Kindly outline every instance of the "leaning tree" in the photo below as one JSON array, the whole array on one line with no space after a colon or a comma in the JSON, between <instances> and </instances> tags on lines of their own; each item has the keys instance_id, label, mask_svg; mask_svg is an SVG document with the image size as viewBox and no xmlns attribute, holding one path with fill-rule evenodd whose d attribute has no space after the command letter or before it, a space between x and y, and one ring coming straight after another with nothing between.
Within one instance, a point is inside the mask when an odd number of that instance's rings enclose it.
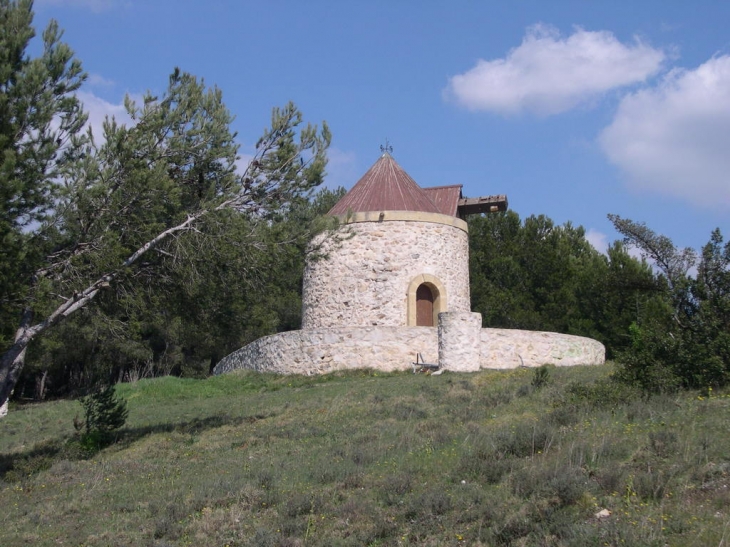
<instances>
[{"instance_id":1,"label":"leaning tree","mask_svg":"<svg viewBox=\"0 0 730 547\"><path fill-rule=\"evenodd\" d=\"M719 227L712 232L710 240L698 254L693 249L676 247L668 237L656 233L643 223L613 215L608 215L617 231L623 235L625 242L637 248L645 258L650 259L656 270L659 284L663 289L660 300L651 308L646 310L631 329L632 344L619 358L621 368L619 376L625 380L639 385L647 391L673 390L679 387L692 388L722 386L730 383L730 242L724 243Z\"/></svg>"},{"instance_id":2,"label":"leaning tree","mask_svg":"<svg viewBox=\"0 0 730 547\"><path fill-rule=\"evenodd\" d=\"M37 189L38 202L17 213L14 223L5 220L14 200L23 202L16 190L3 195L5 229L23 240L24 249L17 251L16 286L12 295L18 301L19 322L0 359L0 405L5 404L24 366L26 351L31 340L86 306L105 290L173 268L190 252L191 241L208 245L204 236L206 228L219 226L236 214L264 223L322 182L330 134L324 123L321 129L303 122L301 112L292 104L273 110L270 127L260 137L253 157L241 173L237 171L238 147L230 127L232 119L219 90L178 69L170 76L168 89L158 97L148 93L140 105L128 98L124 103L133 123L126 127L107 119L99 142L90 131L79 136L80 125L86 121L73 94L84 77L71 52L58 41L59 34L53 22L45 34L45 55L61 64L67 75L51 91L62 94L46 126L51 141L30 129L28 134L41 140L28 155L35 159L48 150L46 164L38 166L30 160L26 171L32 167L43 174L43 186ZM13 3L0 0L0 26L5 35L12 35L18 25L9 22L18 12L28 14L23 23L31 29L30 2ZM22 188L21 176L32 177L21 169L3 164L3 186ZM18 76L9 78L0 90L0 109L23 89L14 89ZM21 151L31 145L27 140L1 143L6 149ZM34 64L23 56L27 38L16 55L22 61L14 64L21 70ZM26 101L51 100L42 95L26 97ZM59 71L46 66L49 75L58 78ZM32 218L32 229L21 229Z\"/></svg>"}]
</instances>

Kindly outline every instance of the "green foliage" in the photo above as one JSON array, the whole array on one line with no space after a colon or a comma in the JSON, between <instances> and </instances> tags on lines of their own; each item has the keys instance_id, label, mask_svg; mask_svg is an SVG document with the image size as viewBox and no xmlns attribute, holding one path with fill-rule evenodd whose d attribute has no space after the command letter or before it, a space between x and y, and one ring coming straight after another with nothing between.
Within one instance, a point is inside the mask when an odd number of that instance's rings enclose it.
<instances>
[{"instance_id":1,"label":"green foliage","mask_svg":"<svg viewBox=\"0 0 730 547\"><path fill-rule=\"evenodd\" d=\"M78 427L83 427L85 431L82 437L82 445L91 448L99 448L110 442L113 432L121 428L125 425L128 416L127 401L116 394L114 385L110 385L94 392L80 399L80 403L84 410L84 424L73 424Z\"/></svg>"},{"instance_id":2,"label":"green foliage","mask_svg":"<svg viewBox=\"0 0 730 547\"><path fill-rule=\"evenodd\" d=\"M577 407L582 407L590 409L615 409L623 405L627 405L641 397L641 392L636 388L619 381L615 375L608 378L604 378L592 383L573 382L568 385L565 391L565 397L561 404Z\"/></svg>"},{"instance_id":3,"label":"green foliage","mask_svg":"<svg viewBox=\"0 0 730 547\"><path fill-rule=\"evenodd\" d=\"M145 279L143 284L127 283L117 291L106 291L97 298L96 305L85 308L41 338L29 348L27 363L16 389L17 395L29 398L56 397L84 390L96 384L119 379L129 381L171 374L187 377L206 377L213 365L226 354L262 336L299 328L301 320L301 295L305 253L313 229L318 229L321 217L343 193L322 189L309 199L302 199L276 221L253 224L240 215L231 216L226 223L212 225L205 238L206 243L186 251L186 261L167 271L166 275ZM248 238L255 238L256 245L243 244Z\"/></svg>"},{"instance_id":4,"label":"green foliage","mask_svg":"<svg viewBox=\"0 0 730 547\"><path fill-rule=\"evenodd\" d=\"M667 237L656 234L643 224L613 215L609 217L628 243L635 245L646 257L651 259L658 270L657 285L664 289L642 312L637 321L630 326L631 344L620 356L622 367L618 376L626 382L635 384L650 392L672 391L678 388L694 388L726 385L730 380L730 242L724 245L720 230L716 229L700 254L696 277L689 274L691 269L697 262L694 250L676 248Z\"/></svg>"},{"instance_id":5,"label":"green foliage","mask_svg":"<svg viewBox=\"0 0 730 547\"><path fill-rule=\"evenodd\" d=\"M655 281L648 266L629 256L622 244L614 244L608 250L608 256L601 255L586 241L583 227L574 228L570 223L558 227L546 216L530 216L522 222L516 212L509 212L469 218L470 266L472 310L482 313L484 327L548 330L592 337L604 343L609 357L629 343L626 333L629 325L637 319L638 310L644 307L655 290Z\"/></svg>"},{"instance_id":6,"label":"green foliage","mask_svg":"<svg viewBox=\"0 0 730 547\"><path fill-rule=\"evenodd\" d=\"M539 389L547 385L550 381L550 366L544 365L539 367L534 370L533 377L531 382L532 388Z\"/></svg>"},{"instance_id":7,"label":"green foliage","mask_svg":"<svg viewBox=\"0 0 730 547\"><path fill-rule=\"evenodd\" d=\"M167 89L159 97L147 93L139 104L127 97L125 107L134 123L128 127L106 119L101 140L90 132L83 138L74 137L84 121L75 98L66 98L84 80L68 49L57 44L59 34L54 23L46 34L47 70L60 81L40 81L60 96L40 94L32 95L43 103L30 109L51 113L41 120L48 127L32 127L26 136L12 126L7 133L20 136L14 148L32 145L36 136L42 141L30 155L36 160L49 150L47 162L27 176L16 169L11 175L16 183L24 176L42 199L23 212L13 210L16 192L2 196L4 206L14 215L6 224L16 236L30 220L40 223L10 271L0 276L14 279L13 297L25 304L21 319L20 306L0 308L16 317L7 321L0 367L0 401L4 401L16 384L28 353L32 375L46 378L50 370L71 363L72 370L89 362L108 363L113 370L81 372L81 383L65 374L49 378L51 389L62 393L97 381L172 371L191 376L205 376L214 362L224 354L252 338L298 323L296 282L305 243L312 233L310 197L323 178L331 136L328 127L304 124L302 113L291 103L272 111L271 124L257 143L254 157L242 174L236 172L238 146L229 127L233 117L224 104L221 91L178 69L171 74ZM96 299L100 308L74 320L68 331L79 345L71 349L60 334L37 344L41 334L74 316ZM32 35L30 2L4 3L0 16L22 14L27 36L17 44L20 56ZM288 265L281 283L268 281L281 263ZM220 343L230 325L242 322L247 326ZM53 134L51 119L59 119L61 129ZM267 287L272 289L264 299L254 294ZM237 290L247 297L223 300ZM5 29L15 33L16 21L7 22ZM276 247L285 242L290 246L282 254ZM10 335L17 326L18 337L11 344ZM29 90L17 92L27 103ZM82 362L71 358L72 353L82 354Z\"/></svg>"},{"instance_id":8,"label":"green foliage","mask_svg":"<svg viewBox=\"0 0 730 547\"><path fill-rule=\"evenodd\" d=\"M11 340L27 294L27 278L35 269L50 246L47 233L33 227L47 219L59 191L55 181L64 175L78 156L83 141L78 133L87 119L75 94L86 77L72 51L61 39L62 34L55 21L51 21L42 35L41 53L33 59L27 55L28 47L34 37L32 2L28 0L0 0L0 350L4 349Z\"/></svg>"}]
</instances>

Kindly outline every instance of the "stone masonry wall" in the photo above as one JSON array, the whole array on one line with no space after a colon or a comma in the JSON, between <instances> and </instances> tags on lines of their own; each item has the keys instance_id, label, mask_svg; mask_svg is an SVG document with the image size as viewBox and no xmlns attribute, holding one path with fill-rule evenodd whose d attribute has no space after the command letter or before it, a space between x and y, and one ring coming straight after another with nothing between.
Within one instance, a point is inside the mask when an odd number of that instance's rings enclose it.
<instances>
[{"instance_id":1,"label":"stone masonry wall","mask_svg":"<svg viewBox=\"0 0 730 547\"><path fill-rule=\"evenodd\" d=\"M384 221L353 222L342 226L340 230L351 230L354 235L339 244L330 244L322 234L314 242L314 246L324 241L322 252L329 256L308 262L304 272L303 301L303 329L352 326L407 326L407 292L411 280L421 274L431 274L443 283L446 289L446 308L440 311L470 311L468 259L468 236L466 231L454 225L428 221L428 215L423 215L425 220L388 220L392 213L386 212ZM444 215L431 215L435 218Z\"/></svg>"},{"instance_id":2,"label":"stone masonry wall","mask_svg":"<svg viewBox=\"0 0 730 547\"><path fill-rule=\"evenodd\" d=\"M344 369L369 368L386 371L410 369L416 353L420 351L426 363L437 363L439 354L437 329L429 327L371 327L365 327L298 330L264 337L225 357L215 368L214 373L219 374L238 369L247 369L287 374L320 374ZM508 369L522 366L535 367L547 364L562 366L603 364L605 359L605 347L597 341L582 337L552 333L502 329L480 329L480 367L484 369Z\"/></svg>"},{"instance_id":3,"label":"stone masonry wall","mask_svg":"<svg viewBox=\"0 0 730 547\"><path fill-rule=\"evenodd\" d=\"M482 322L482 314L470 312L448 312L439 314L438 337L439 366L448 370L466 372L479 371L481 364L481 345L480 334Z\"/></svg>"},{"instance_id":4,"label":"stone masonry wall","mask_svg":"<svg viewBox=\"0 0 730 547\"><path fill-rule=\"evenodd\" d=\"M605 347L598 341L584 337L548 332L531 331L512 329L481 329L481 368L511 369L521 366L533 367L548 364L559 366L588 365L596 365L605 363Z\"/></svg>"},{"instance_id":5,"label":"stone masonry wall","mask_svg":"<svg viewBox=\"0 0 730 547\"><path fill-rule=\"evenodd\" d=\"M373 327L318 329L311 329L285 332L261 338L225 357L214 369L215 375L238 369L245 369L286 374L302 374L306 375L321 374L344 369L370 368L387 371L408 369L416 358L416 352L420 352L427 362L436 364L438 356L437 329L433 327Z\"/></svg>"}]
</instances>

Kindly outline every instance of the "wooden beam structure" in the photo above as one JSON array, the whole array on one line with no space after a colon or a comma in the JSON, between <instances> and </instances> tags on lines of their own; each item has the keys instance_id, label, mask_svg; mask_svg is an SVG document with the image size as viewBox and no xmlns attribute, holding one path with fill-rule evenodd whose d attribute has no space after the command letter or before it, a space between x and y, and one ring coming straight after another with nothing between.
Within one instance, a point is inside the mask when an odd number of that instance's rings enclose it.
<instances>
[{"instance_id":1,"label":"wooden beam structure","mask_svg":"<svg viewBox=\"0 0 730 547\"><path fill-rule=\"evenodd\" d=\"M459 199L457 211L460 218L464 218L468 215L475 214L499 212L507 211L508 203L506 195L493 195L491 196L485 196L474 198L463 198Z\"/></svg>"}]
</instances>

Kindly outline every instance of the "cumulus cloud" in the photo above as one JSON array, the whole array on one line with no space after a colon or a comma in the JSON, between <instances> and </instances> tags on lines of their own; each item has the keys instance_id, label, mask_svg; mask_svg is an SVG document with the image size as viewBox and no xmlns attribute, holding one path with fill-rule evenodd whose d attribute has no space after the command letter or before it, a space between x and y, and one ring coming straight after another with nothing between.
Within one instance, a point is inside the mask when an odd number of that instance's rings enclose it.
<instances>
[{"instance_id":1,"label":"cumulus cloud","mask_svg":"<svg viewBox=\"0 0 730 547\"><path fill-rule=\"evenodd\" d=\"M606 234L591 228L585 233L585 238L592 246L595 250L607 256L609 245L614 242L609 242L609 236ZM630 256L639 260L643 260L642 252L636 247L628 244L625 248L627 252ZM651 260L647 261L651 264Z\"/></svg>"},{"instance_id":2,"label":"cumulus cloud","mask_svg":"<svg viewBox=\"0 0 730 547\"><path fill-rule=\"evenodd\" d=\"M594 229L589 229L585 235L585 239L598 251L603 254L607 254L608 244L608 236L605 234Z\"/></svg>"},{"instance_id":3,"label":"cumulus cloud","mask_svg":"<svg viewBox=\"0 0 730 547\"><path fill-rule=\"evenodd\" d=\"M83 104L84 111L88 113L87 127L91 127L95 139L97 143L101 143L103 136L103 123L106 117L115 118L118 123L129 126L133 125L133 121L127 113L123 103L116 104L108 102L92 93L85 91L78 91L77 96Z\"/></svg>"},{"instance_id":4,"label":"cumulus cloud","mask_svg":"<svg viewBox=\"0 0 730 547\"><path fill-rule=\"evenodd\" d=\"M98 74L92 73L91 75L90 73L86 82L89 85L99 87L104 87L109 88L115 86L115 82Z\"/></svg>"},{"instance_id":5,"label":"cumulus cloud","mask_svg":"<svg viewBox=\"0 0 730 547\"><path fill-rule=\"evenodd\" d=\"M657 86L630 93L623 98L612 122L600 135L599 142L607 157L626 174L628 182L635 188L664 194L685 200L695 205L720 210L730 210L730 153L727 146L730 141L730 56L722 55L711 59L694 70L671 70Z\"/></svg>"},{"instance_id":6,"label":"cumulus cloud","mask_svg":"<svg viewBox=\"0 0 730 547\"><path fill-rule=\"evenodd\" d=\"M529 28L520 46L511 50L504 58L478 61L475 67L465 73L451 77L444 95L469 109L511 114L526 112L544 115L561 113L597 97L610 90L644 81L659 71L667 55L663 51L649 46L636 39L630 44L623 44L609 31L588 31L578 28L566 39L553 27L541 24Z\"/></svg>"}]
</instances>

